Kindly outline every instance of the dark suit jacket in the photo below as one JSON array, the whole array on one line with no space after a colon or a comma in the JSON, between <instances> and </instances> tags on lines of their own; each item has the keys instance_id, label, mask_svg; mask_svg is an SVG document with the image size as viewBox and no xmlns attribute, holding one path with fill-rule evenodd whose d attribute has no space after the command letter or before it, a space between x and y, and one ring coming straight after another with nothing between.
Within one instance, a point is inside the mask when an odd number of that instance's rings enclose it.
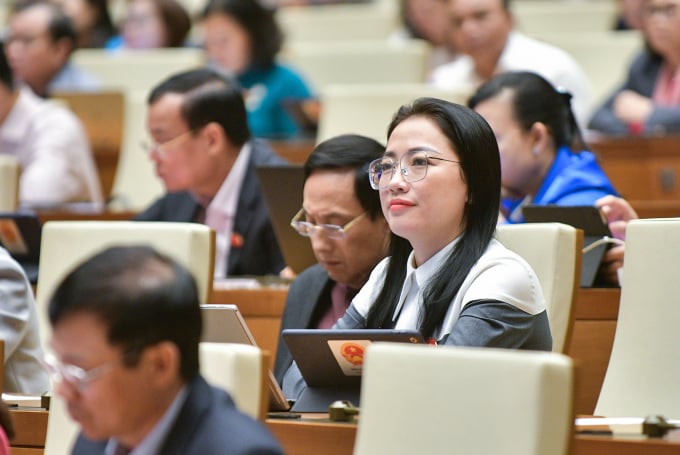
<instances>
[{"instance_id":1,"label":"dark suit jacket","mask_svg":"<svg viewBox=\"0 0 680 455\"><path fill-rule=\"evenodd\" d=\"M315 328L318 320L331 304L331 297L330 292L335 282L330 279L326 271L317 263L303 271L290 285L281 322L281 329L304 328ZM274 374L280 385L285 373L291 364L293 359L282 336L280 334L275 363Z\"/></svg>"},{"instance_id":2,"label":"dark suit jacket","mask_svg":"<svg viewBox=\"0 0 680 455\"><path fill-rule=\"evenodd\" d=\"M275 154L267 144L261 141L253 140L251 154L239 196L234 222L233 233L244 238L240 246L232 243L228 260L227 275L257 275L278 274L286 265L275 236L267 207L262 195L255 169L258 165L287 164L285 160ZM165 221L188 222L194 221L201 207L188 191L166 193L143 212L136 216L134 220L145 221Z\"/></svg>"},{"instance_id":3,"label":"dark suit jacket","mask_svg":"<svg viewBox=\"0 0 680 455\"><path fill-rule=\"evenodd\" d=\"M162 445L160 455L279 455L284 453L276 440L263 425L238 411L229 395L223 390L208 385L200 375L190 382L187 398ZM72 451L72 455L103 455L108 441L90 441L81 434L78 438Z\"/></svg>"},{"instance_id":4,"label":"dark suit jacket","mask_svg":"<svg viewBox=\"0 0 680 455\"><path fill-rule=\"evenodd\" d=\"M615 116L613 106L615 97L623 90L630 90L649 98L652 97L657 79L663 62L661 58L647 51L642 51L635 59L631 65L625 83L614 92L593 116L589 124L589 128L611 135L629 135L628 125ZM680 133L680 106L667 107L654 104L653 110L644 127L644 133Z\"/></svg>"}]
</instances>

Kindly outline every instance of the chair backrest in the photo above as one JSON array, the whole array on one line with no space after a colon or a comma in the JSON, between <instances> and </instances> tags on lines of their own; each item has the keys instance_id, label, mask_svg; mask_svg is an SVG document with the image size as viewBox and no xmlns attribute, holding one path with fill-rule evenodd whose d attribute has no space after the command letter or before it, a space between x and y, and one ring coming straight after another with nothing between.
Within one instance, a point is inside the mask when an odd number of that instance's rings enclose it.
<instances>
[{"instance_id":1,"label":"chair backrest","mask_svg":"<svg viewBox=\"0 0 680 455\"><path fill-rule=\"evenodd\" d=\"M680 364L678 360L678 320L680 316L680 281L678 275L680 260L676 246L680 244L680 218L635 220L629 223L626 230L626 247L620 305L613 346L607 370L595 410L595 414L614 417L621 416L641 416L661 414L668 418L680 418L680 397L677 392L680 381Z\"/></svg>"},{"instance_id":2,"label":"chair backrest","mask_svg":"<svg viewBox=\"0 0 680 455\"><path fill-rule=\"evenodd\" d=\"M401 105L412 101L416 98L425 96L440 98L463 104L471 92L466 90L455 91L439 89L423 83L388 83L384 84L370 84L336 85L329 86L321 92L321 110L317 135L317 143L324 140L337 135L349 132L369 136L385 144L387 128L394 114Z\"/></svg>"},{"instance_id":3,"label":"chair backrest","mask_svg":"<svg viewBox=\"0 0 680 455\"><path fill-rule=\"evenodd\" d=\"M432 455L458 453L474 455L500 454L509 455L567 455L573 426L573 369L571 359L563 354L483 348L434 347L423 345L376 343L369 346L364 365L361 394L361 408L354 455L371 455L379 453Z\"/></svg>"},{"instance_id":4,"label":"chair backrest","mask_svg":"<svg viewBox=\"0 0 680 455\"><path fill-rule=\"evenodd\" d=\"M639 31L608 31L575 33L574 31L545 33L538 36L541 40L559 47L571 55L585 72L592 85L594 106L604 101L618 86L624 82L629 66L635 56L643 47L643 39Z\"/></svg>"},{"instance_id":5,"label":"chair backrest","mask_svg":"<svg viewBox=\"0 0 680 455\"><path fill-rule=\"evenodd\" d=\"M277 12L277 20L285 34L287 41L292 42L338 41L350 39L386 40L398 23L398 9L395 2L391 5L387 2L370 2L361 4L345 4L279 8Z\"/></svg>"},{"instance_id":6,"label":"chair backrest","mask_svg":"<svg viewBox=\"0 0 680 455\"><path fill-rule=\"evenodd\" d=\"M180 71L204 66L206 62L205 54L201 48L164 48L149 50L132 50L113 52L102 49L77 49L72 56L72 60L75 65L95 75L101 81L103 88L127 90L148 90L170 75Z\"/></svg>"},{"instance_id":7,"label":"chair backrest","mask_svg":"<svg viewBox=\"0 0 680 455\"><path fill-rule=\"evenodd\" d=\"M110 206L114 209L141 211L150 205L153 201L164 193L164 187L162 182L155 173L152 161L142 147L142 143L147 139L146 128L146 118L148 89L141 90L131 90L126 93L125 106L125 118L120 156L112 186Z\"/></svg>"},{"instance_id":8,"label":"chair backrest","mask_svg":"<svg viewBox=\"0 0 680 455\"><path fill-rule=\"evenodd\" d=\"M575 34L585 32L610 30L613 26L617 16L617 2L611 1L577 0L564 2L527 0L512 0L511 7L518 29L529 35L535 35L545 32L571 32Z\"/></svg>"},{"instance_id":9,"label":"chair backrest","mask_svg":"<svg viewBox=\"0 0 680 455\"><path fill-rule=\"evenodd\" d=\"M44 345L49 341L50 327L47 318L47 305L52 293L58 284L73 267L87 258L109 246L143 244L149 245L170 256L190 270L196 279L201 303L207 303L212 284L214 263L214 232L203 224L164 222L102 221L51 221L44 224L42 233L39 269L39 277L36 293L36 300L41 338Z\"/></svg>"},{"instance_id":10,"label":"chair backrest","mask_svg":"<svg viewBox=\"0 0 680 455\"><path fill-rule=\"evenodd\" d=\"M573 309L580 281L583 238L582 231L561 223L527 223L511 225L501 225L497 227L496 238L504 245L524 258L536 272L544 294L553 341L553 351L563 353L568 350L573 322Z\"/></svg>"},{"instance_id":11,"label":"chair backrest","mask_svg":"<svg viewBox=\"0 0 680 455\"><path fill-rule=\"evenodd\" d=\"M373 84L396 83L422 83L426 80L431 49L427 43L417 40L413 40L401 43L391 43L387 41L377 41L344 40L346 41L328 42L314 41L288 44L280 58L301 72L316 90L320 90L332 84Z\"/></svg>"},{"instance_id":12,"label":"chair backrest","mask_svg":"<svg viewBox=\"0 0 680 455\"><path fill-rule=\"evenodd\" d=\"M79 427L77 423L71 419L67 411L66 404L60 397L54 395L50 397L50 405L47 424L47 428L45 444L43 455L62 455L70 453L76 438L79 432Z\"/></svg>"},{"instance_id":13,"label":"chair backrest","mask_svg":"<svg viewBox=\"0 0 680 455\"><path fill-rule=\"evenodd\" d=\"M256 419L264 421L268 406L268 359L258 347L242 344L201 342L199 352L200 369L201 373L208 382L229 392L239 409Z\"/></svg>"},{"instance_id":14,"label":"chair backrest","mask_svg":"<svg viewBox=\"0 0 680 455\"><path fill-rule=\"evenodd\" d=\"M0 154L0 211L16 211L18 204L18 189L20 173L20 168L18 160L13 156Z\"/></svg>"}]
</instances>

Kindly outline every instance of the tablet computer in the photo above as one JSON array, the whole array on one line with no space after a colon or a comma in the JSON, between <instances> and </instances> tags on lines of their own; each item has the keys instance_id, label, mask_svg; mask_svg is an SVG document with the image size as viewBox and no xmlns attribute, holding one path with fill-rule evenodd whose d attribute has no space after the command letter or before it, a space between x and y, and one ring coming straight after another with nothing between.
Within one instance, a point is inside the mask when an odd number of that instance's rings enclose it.
<instances>
[{"instance_id":1,"label":"tablet computer","mask_svg":"<svg viewBox=\"0 0 680 455\"><path fill-rule=\"evenodd\" d=\"M285 329L282 335L306 383L307 387L294 404L292 410L298 412L327 412L330 404L337 400L347 400L358 406L359 404L361 377L365 350L372 342L391 342L424 343L424 339L418 330L377 329L336 330L329 329Z\"/></svg>"},{"instance_id":2,"label":"tablet computer","mask_svg":"<svg viewBox=\"0 0 680 455\"><path fill-rule=\"evenodd\" d=\"M253 346L257 346L255 340L237 306L226 304L209 304L201 306L203 325L201 341L209 342L247 344ZM284 395L270 369L268 372L269 392L269 411L286 411L290 409L290 405Z\"/></svg>"},{"instance_id":3,"label":"tablet computer","mask_svg":"<svg viewBox=\"0 0 680 455\"><path fill-rule=\"evenodd\" d=\"M588 248L589 246L605 237L612 237L605 218L596 206L569 206L547 205L528 205L523 208L523 214L526 222L558 222L570 225L584 232L584 253L582 262L581 279L581 287L591 287L595 285L598 270L603 256L607 249L611 247L611 243L605 242L592 248Z\"/></svg>"}]
</instances>

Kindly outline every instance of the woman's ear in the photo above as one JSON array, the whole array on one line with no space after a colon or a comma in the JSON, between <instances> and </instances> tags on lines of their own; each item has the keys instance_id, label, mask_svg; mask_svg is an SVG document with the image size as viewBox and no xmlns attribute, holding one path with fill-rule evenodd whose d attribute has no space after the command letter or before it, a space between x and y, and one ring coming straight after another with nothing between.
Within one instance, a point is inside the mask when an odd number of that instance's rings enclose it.
<instances>
[{"instance_id":1,"label":"woman's ear","mask_svg":"<svg viewBox=\"0 0 680 455\"><path fill-rule=\"evenodd\" d=\"M547 127L544 123L540 122L535 122L531 127L529 132L532 140L532 149L535 155L538 155L542 152L546 151L551 145L552 137L551 139L550 133Z\"/></svg>"}]
</instances>

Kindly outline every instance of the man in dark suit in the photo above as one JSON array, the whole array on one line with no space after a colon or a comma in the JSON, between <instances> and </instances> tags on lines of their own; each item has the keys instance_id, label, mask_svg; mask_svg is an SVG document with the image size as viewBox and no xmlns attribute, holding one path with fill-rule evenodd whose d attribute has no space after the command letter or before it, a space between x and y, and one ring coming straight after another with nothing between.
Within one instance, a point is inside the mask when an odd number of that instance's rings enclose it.
<instances>
[{"instance_id":1,"label":"man in dark suit","mask_svg":"<svg viewBox=\"0 0 680 455\"><path fill-rule=\"evenodd\" d=\"M256 166L267 164L287 164L263 142L251 139L242 93L236 82L213 70L205 68L176 74L162 82L151 91L147 121L150 134L155 142L149 148L150 156L168 192L134 219L146 221L180 221L204 223L216 230L215 276L278 274L286 266L276 239L255 171Z\"/></svg>"},{"instance_id":2,"label":"man in dark suit","mask_svg":"<svg viewBox=\"0 0 680 455\"><path fill-rule=\"evenodd\" d=\"M49 317L53 330L51 344L54 354L46 357L45 362L55 384L55 390L66 402L69 414L82 428L72 451L73 455L144 453L187 455L222 454L277 455L283 453L277 442L263 425L237 410L228 393L208 385L199 373L199 346L202 324L196 285L190 273L176 262L147 246L111 247L83 262L62 281L49 302Z\"/></svg>"},{"instance_id":3,"label":"man in dark suit","mask_svg":"<svg viewBox=\"0 0 680 455\"><path fill-rule=\"evenodd\" d=\"M383 156L385 147L373 139L356 135L341 135L323 142L314 149L304 166L305 182L303 192L303 207L292 222L301 235L309 236L318 263L302 272L290 286L281 323L281 330L292 328L330 328L344 313L356 292L364 285L375 265L387 254L390 236L390 232L381 210L379 194L370 187L367 171L370 162ZM277 352L274 373L279 384L292 361L292 357L284 341L280 336Z\"/></svg>"}]
</instances>

